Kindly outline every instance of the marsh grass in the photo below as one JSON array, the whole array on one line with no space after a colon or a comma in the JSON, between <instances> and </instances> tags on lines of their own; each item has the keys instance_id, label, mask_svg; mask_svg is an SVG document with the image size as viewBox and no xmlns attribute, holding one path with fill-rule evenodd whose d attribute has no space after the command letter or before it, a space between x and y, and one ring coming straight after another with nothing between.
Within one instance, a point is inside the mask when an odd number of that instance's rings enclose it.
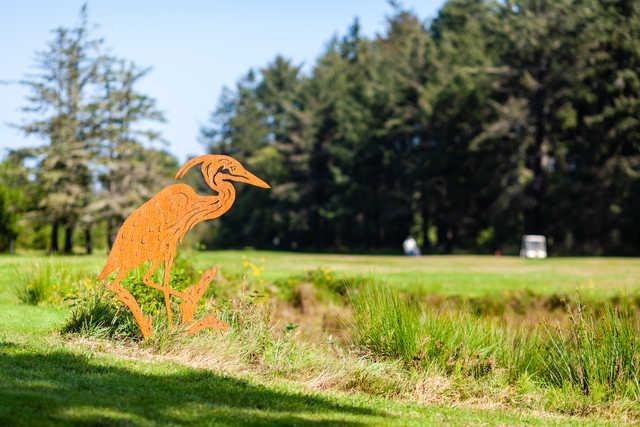
<instances>
[{"instance_id":1,"label":"marsh grass","mask_svg":"<svg viewBox=\"0 0 640 427\"><path fill-rule=\"evenodd\" d=\"M410 369L440 372L451 378L474 378L478 380L492 378L509 387L520 387L524 382L545 390L565 390L561 395L574 397L565 401L556 397L554 405L565 409L572 404L584 408L595 403L621 401L632 402L640 399L640 324L636 310L611 307L604 309L600 306L587 309L580 305L570 308L568 322L542 325L535 328L514 328L496 319L479 317L472 311L437 311L427 308L420 309L389 287L382 286L368 289L353 294L351 299L354 311L354 337L357 344L365 348L375 357L381 359L399 359Z\"/></svg>"},{"instance_id":2,"label":"marsh grass","mask_svg":"<svg viewBox=\"0 0 640 427\"><path fill-rule=\"evenodd\" d=\"M354 311L354 324L355 340L376 354L384 357L397 358L409 363L415 358L419 350L420 328L419 312L416 307L411 305L401 297L399 293L384 285L378 286L368 286L351 293L351 301Z\"/></svg>"},{"instance_id":3,"label":"marsh grass","mask_svg":"<svg viewBox=\"0 0 640 427\"><path fill-rule=\"evenodd\" d=\"M613 308L606 310L603 315L596 317L579 306L571 315L571 328L548 328L546 339L539 351L541 368L538 374L550 384L560 387L567 385L576 386L584 395L590 395L599 400L606 400L618 394L635 400L640 400L640 323L637 316L630 312L622 312Z\"/></svg>"}]
</instances>

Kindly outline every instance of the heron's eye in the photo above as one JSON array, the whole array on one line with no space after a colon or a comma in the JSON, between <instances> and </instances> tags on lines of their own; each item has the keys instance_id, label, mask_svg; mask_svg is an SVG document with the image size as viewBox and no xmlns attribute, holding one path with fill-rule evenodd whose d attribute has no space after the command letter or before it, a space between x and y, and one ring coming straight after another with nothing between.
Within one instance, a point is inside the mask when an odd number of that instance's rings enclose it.
<instances>
[{"instance_id":1,"label":"heron's eye","mask_svg":"<svg viewBox=\"0 0 640 427\"><path fill-rule=\"evenodd\" d=\"M230 174L230 173L229 169L223 167L220 171L221 173L226 174Z\"/></svg>"}]
</instances>

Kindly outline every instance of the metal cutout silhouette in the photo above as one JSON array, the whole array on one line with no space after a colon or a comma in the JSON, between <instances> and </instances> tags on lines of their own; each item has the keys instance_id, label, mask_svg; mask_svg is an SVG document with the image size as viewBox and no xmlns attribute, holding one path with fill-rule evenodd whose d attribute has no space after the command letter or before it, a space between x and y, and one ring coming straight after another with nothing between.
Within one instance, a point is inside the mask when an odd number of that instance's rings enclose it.
<instances>
[{"instance_id":1,"label":"metal cutout silhouette","mask_svg":"<svg viewBox=\"0 0 640 427\"><path fill-rule=\"evenodd\" d=\"M151 265L143 277L143 284L163 292L169 326L173 327L173 317L170 304L170 296L180 298L181 321L186 325L188 334L194 334L205 328L226 330L228 326L210 314L198 321L193 320L198 302L217 273L215 267L204 272L198 283L183 291L179 291L170 287L170 273L178 245L187 233L198 223L220 217L230 209L235 200L236 191L232 181L241 182L264 188L271 188L268 184L245 169L237 160L225 155L204 155L188 160L175 175L176 180L182 178L190 168L200 164L203 177L208 186L218 194L214 195L198 195L193 188L185 184L174 184L166 187L127 217L118 232L104 268L98 277L101 282L114 272L116 277L105 287L115 293L117 298L129 308L144 338L152 335L152 318L145 316L134 297L120 283L132 269L146 262ZM163 285L154 283L153 274L159 267L163 263Z\"/></svg>"}]
</instances>

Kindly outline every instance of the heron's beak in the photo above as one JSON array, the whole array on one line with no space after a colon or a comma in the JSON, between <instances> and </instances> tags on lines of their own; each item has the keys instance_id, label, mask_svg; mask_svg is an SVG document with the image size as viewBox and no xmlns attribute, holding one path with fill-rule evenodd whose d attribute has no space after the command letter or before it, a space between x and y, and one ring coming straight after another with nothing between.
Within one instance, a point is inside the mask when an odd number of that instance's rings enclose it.
<instances>
[{"instance_id":1,"label":"heron's beak","mask_svg":"<svg viewBox=\"0 0 640 427\"><path fill-rule=\"evenodd\" d=\"M265 188L271 188L269 184L264 181L248 171L244 170L240 174L236 175L232 175L233 179L238 182L241 182L253 185L258 187Z\"/></svg>"}]
</instances>

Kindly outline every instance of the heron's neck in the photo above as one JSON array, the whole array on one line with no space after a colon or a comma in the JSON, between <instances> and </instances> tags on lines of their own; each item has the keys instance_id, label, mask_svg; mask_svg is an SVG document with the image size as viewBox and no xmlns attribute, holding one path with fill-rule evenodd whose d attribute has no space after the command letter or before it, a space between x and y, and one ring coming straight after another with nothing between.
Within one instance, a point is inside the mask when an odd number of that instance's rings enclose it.
<instances>
[{"instance_id":1,"label":"heron's neck","mask_svg":"<svg viewBox=\"0 0 640 427\"><path fill-rule=\"evenodd\" d=\"M235 188L231 182L221 181L220 183L216 183L214 189L218 194L214 196L208 196L209 200L213 200L213 203L211 203L210 208L205 214L203 220L215 219L227 212L232 206L235 200L236 192Z\"/></svg>"},{"instance_id":2,"label":"heron's neck","mask_svg":"<svg viewBox=\"0 0 640 427\"><path fill-rule=\"evenodd\" d=\"M180 239L197 224L204 221L214 219L219 217L228 211L232 206L235 200L235 190L234 185L226 181L211 187L219 194L205 196L197 195L189 211L184 217L180 227L181 233Z\"/></svg>"},{"instance_id":3,"label":"heron's neck","mask_svg":"<svg viewBox=\"0 0 640 427\"><path fill-rule=\"evenodd\" d=\"M217 186L218 197L221 205L227 207L227 209L231 207L235 200L236 192L235 188L231 182L225 181L221 181Z\"/></svg>"}]
</instances>

